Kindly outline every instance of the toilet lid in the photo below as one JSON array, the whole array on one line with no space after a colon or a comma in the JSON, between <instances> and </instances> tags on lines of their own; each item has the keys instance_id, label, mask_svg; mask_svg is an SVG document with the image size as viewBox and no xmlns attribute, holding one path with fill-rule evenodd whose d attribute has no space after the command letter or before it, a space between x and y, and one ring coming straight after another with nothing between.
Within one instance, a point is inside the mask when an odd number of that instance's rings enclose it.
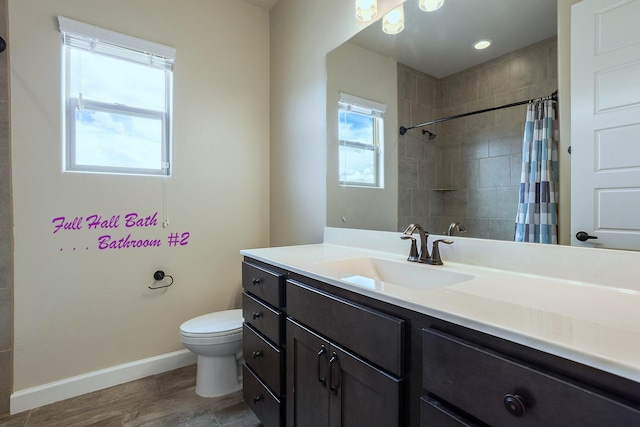
<instances>
[{"instance_id":1,"label":"toilet lid","mask_svg":"<svg viewBox=\"0 0 640 427\"><path fill-rule=\"evenodd\" d=\"M235 334L242 331L243 318L241 309L235 309L202 315L187 321L183 323L180 327L181 332L191 335L201 335L214 336Z\"/></svg>"}]
</instances>

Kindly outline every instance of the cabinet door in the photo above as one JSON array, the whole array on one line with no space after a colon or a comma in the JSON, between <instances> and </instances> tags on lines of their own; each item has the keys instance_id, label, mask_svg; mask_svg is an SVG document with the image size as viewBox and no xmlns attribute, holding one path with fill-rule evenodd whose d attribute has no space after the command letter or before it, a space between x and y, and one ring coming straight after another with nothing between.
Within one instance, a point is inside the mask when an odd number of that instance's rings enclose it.
<instances>
[{"instance_id":1,"label":"cabinet door","mask_svg":"<svg viewBox=\"0 0 640 427\"><path fill-rule=\"evenodd\" d=\"M400 390L401 380L396 378L361 359L348 351L336 345L331 345L329 360L329 380L328 384L330 397L330 427L371 426L379 426L392 427L400 425Z\"/></svg>"},{"instance_id":2,"label":"cabinet door","mask_svg":"<svg viewBox=\"0 0 640 427\"><path fill-rule=\"evenodd\" d=\"M327 341L307 329L288 319L286 328L287 344L287 427L313 427L329 426L329 405L328 376L328 366L330 345Z\"/></svg>"},{"instance_id":3,"label":"cabinet door","mask_svg":"<svg viewBox=\"0 0 640 427\"><path fill-rule=\"evenodd\" d=\"M343 426L378 426L393 427L400 425L400 380L371 365L348 351L326 340L312 331L288 318L287 323L287 425L291 427L324 426L338 427Z\"/></svg>"}]
</instances>

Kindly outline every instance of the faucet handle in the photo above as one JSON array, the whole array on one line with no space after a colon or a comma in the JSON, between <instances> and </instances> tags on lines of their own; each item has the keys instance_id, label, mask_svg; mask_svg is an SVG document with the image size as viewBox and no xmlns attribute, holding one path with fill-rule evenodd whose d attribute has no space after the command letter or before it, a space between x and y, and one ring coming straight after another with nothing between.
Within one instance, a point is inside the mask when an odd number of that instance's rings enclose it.
<instances>
[{"instance_id":1,"label":"faucet handle","mask_svg":"<svg viewBox=\"0 0 640 427\"><path fill-rule=\"evenodd\" d=\"M409 261L416 262L419 260L419 256L416 243L416 239L411 236L403 235L399 237L403 240L411 240L411 245L409 257L406 259Z\"/></svg>"},{"instance_id":2,"label":"faucet handle","mask_svg":"<svg viewBox=\"0 0 640 427\"><path fill-rule=\"evenodd\" d=\"M445 239L438 239L433 242L432 252L431 257L427 262L432 265L443 265L439 250L439 246L437 245L440 243L451 244L455 243L451 240Z\"/></svg>"}]
</instances>

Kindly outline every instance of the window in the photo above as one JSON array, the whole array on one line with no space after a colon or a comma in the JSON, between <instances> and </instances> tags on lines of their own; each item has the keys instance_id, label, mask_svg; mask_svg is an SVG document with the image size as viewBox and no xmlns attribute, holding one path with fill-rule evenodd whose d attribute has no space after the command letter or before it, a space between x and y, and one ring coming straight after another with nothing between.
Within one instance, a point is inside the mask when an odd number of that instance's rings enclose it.
<instances>
[{"instance_id":1,"label":"window","mask_svg":"<svg viewBox=\"0 0 640 427\"><path fill-rule=\"evenodd\" d=\"M63 35L65 60L65 143L64 170L69 171L163 175L170 175L171 141L172 70L176 49L117 33L59 16L60 29Z\"/></svg>"},{"instance_id":2,"label":"window","mask_svg":"<svg viewBox=\"0 0 640 427\"><path fill-rule=\"evenodd\" d=\"M342 93L341 92L339 104L339 177L340 185L347 186L363 186L380 188L384 187L383 176L383 116L386 110L386 106L382 104Z\"/></svg>"}]
</instances>

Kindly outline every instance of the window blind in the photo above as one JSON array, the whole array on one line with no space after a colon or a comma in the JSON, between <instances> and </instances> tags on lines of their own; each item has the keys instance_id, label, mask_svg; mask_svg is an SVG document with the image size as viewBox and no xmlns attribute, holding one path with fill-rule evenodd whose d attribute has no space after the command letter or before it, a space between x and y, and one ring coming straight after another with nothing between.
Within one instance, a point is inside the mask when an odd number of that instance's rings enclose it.
<instances>
[{"instance_id":1,"label":"window blind","mask_svg":"<svg viewBox=\"0 0 640 427\"><path fill-rule=\"evenodd\" d=\"M339 108L345 110L380 118L384 116L387 108L385 104L380 103L355 96L340 92Z\"/></svg>"},{"instance_id":2,"label":"window blind","mask_svg":"<svg viewBox=\"0 0 640 427\"><path fill-rule=\"evenodd\" d=\"M156 68L168 71L172 71L176 53L175 48L127 35L63 17L59 15L58 20L60 30L63 36L63 42L66 46L147 65Z\"/></svg>"}]
</instances>

